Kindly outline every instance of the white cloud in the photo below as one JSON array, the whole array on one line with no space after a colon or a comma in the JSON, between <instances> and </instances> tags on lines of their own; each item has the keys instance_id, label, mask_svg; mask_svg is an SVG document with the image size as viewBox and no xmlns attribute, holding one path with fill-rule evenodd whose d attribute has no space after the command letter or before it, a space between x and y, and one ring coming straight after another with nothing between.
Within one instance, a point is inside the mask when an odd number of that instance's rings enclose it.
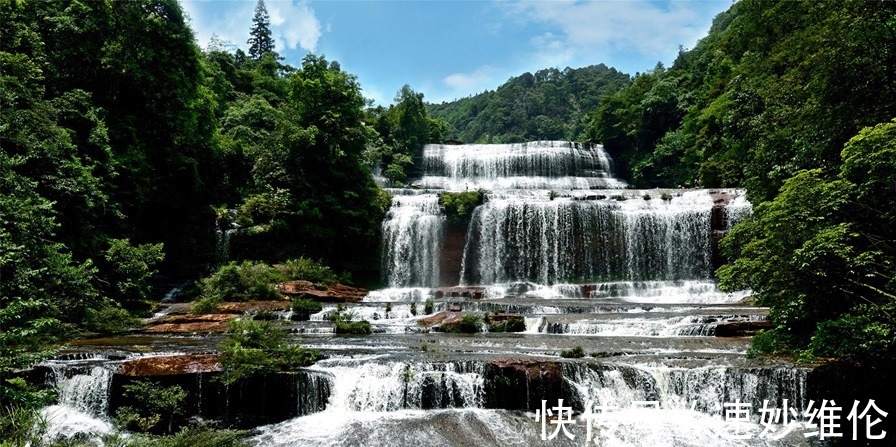
<instances>
[{"instance_id":1,"label":"white cloud","mask_svg":"<svg viewBox=\"0 0 896 447\"><path fill-rule=\"evenodd\" d=\"M463 92L477 91L477 89L484 88L493 84L493 79L499 70L487 65L486 65L477 68L471 72L467 73L455 73L447 76L442 80L443 84L456 91L465 91Z\"/></svg>"},{"instance_id":2,"label":"white cloud","mask_svg":"<svg viewBox=\"0 0 896 447\"><path fill-rule=\"evenodd\" d=\"M572 59L585 57L598 61L610 54L674 55L680 43L691 48L706 31L706 13L700 9L706 9L707 2L671 2L664 6L644 1L615 1L581 2L565 0L503 3L505 16L521 26L533 23L546 25L556 31L546 33L532 39L534 58L546 62L557 61L549 65L559 65Z\"/></svg>"},{"instance_id":3,"label":"white cloud","mask_svg":"<svg viewBox=\"0 0 896 447\"><path fill-rule=\"evenodd\" d=\"M222 40L229 41L239 48L248 49L247 41L254 14L255 1L230 1L184 0L181 4L189 16L199 45L205 47L210 41L212 34L217 34ZM266 4L271 20L271 27L277 51L282 52L300 47L313 52L322 34L321 24L310 5L306 1L284 0L267 0Z\"/></svg>"},{"instance_id":4,"label":"white cloud","mask_svg":"<svg viewBox=\"0 0 896 447\"><path fill-rule=\"evenodd\" d=\"M314 51L322 34L321 24L308 3L304 1L299 2L291 1L271 1L266 3L271 18L272 30L278 43L283 46L279 48L295 49L297 45L309 51Z\"/></svg>"}]
</instances>

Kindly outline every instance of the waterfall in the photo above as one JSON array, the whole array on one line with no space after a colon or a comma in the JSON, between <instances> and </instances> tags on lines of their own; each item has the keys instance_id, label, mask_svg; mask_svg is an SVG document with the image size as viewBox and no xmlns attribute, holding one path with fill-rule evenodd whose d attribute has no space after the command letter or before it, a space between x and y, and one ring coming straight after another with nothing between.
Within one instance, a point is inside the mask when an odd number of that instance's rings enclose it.
<instances>
[{"instance_id":1,"label":"waterfall","mask_svg":"<svg viewBox=\"0 0 896 447\"><path fill-rule=\"evenodd\" d=\"M484 399L484 363L475 361L414 362L397 361L383 362L361 360L333 360L314 367L330 373L335 377L328 411L395 411L401 409L418 409L482 407Z\"/></svg>"},{"instance_id":2,"label":"waterfall","mask_svg":"<svg viewBox=\"0 0 896 447\"><path fill-rule=\"evenodd\" d=\"M761 408L764 399L771 404L780 405L785 398L796 408L804 408L808 400L806 383L809 370L804 368L782 367L754 368L718 366L706 366L693 368L673 367L662 365L626 365L583 363L565 363L564 368L564 379L570 386L574 405L581 409L589 400L596 404L630 407L634 401L657 401L662 408L693 408L701 412L713 415L722 414L724 403L739 401L752 403L754 408Z\"/></svg>"},{"instance_id":3,"label":"waterfall","mask_svg":"<svg viewBox=\"0 0 896 447\"><path fill-rule=\"evenodd\" d=\"M98 417L106 416L108 411L109 397L113 373L111 368L104 365L82 368L64 368L60 366L53 367L53 373L55 385L59 390L59 403Z\"/></svg>"},{"instance_id":4,"label":"waterfall","mask_svg":"<svg viewBox=\"0 0 896 447\"><path fill-rule=\"evenodd\" d=\"M540 141L535 142L512 144L460 145L427 145L423 152L424 176L416 185L426 188L436 188L452 190L497 189L588 189L625 187L623 182L611 176L612 162L601 145L558 141Z\"/></svg>"},{"instance_id":5,"label":"waterfall","mask_svg":"<svg viewBox=\"0 0 896 447\"><path fill-rule=\"evenodd\" d=\"M472 284L485 284L532 280L542 283L632 280L674 280L711 277L711 239L710 218L713 202L706 191L691 191L669 200L633 198L625 200L597 200L593 201L504 199L491 200L474 211L469 231L462 269L462 280Z\"/></svg>"},{"instance_id":6,"label":"waterfall","mask_svg":"<svg viewBox=\"0 0 896 447\"><path fill-rule=\"evenodd\" d=\"M398 195L393 198L391 207L382 224L383 241L382 268L385 281L391 287L424 286L437 286L439 279L439 255L442 243L445 220L441 213L437 194L422 194L420 195Z\"/></svg>"}]
</instances>

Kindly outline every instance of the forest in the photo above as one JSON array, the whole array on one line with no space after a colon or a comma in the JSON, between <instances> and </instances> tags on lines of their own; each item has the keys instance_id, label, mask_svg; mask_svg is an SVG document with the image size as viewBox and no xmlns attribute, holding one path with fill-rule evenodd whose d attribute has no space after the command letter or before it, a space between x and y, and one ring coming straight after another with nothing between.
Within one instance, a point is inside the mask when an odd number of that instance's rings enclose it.
<instances>
[{"instance_id":1,"label":"forest","mask_svg":"<svg viewBox=\"0 0 896 447\"><path fill-rule=\"evenodd\" d=\"M142 0L105 2L0 0L0 393L3 439L13 439L17 411L31 411L53 400L52 393L34 389L14 374L52 355L59 342L95 335L121 333L138 324L161 296L156 285L205 277L193 294L227 274L250 275L231 265L217 270L216 228L235 224L244 229L232 240L230 260L271 266L264 275L287 275L298 258L303 270L364 285L378 281L380 224L392 197L374 181L374 173L399 187L419 173L423 144L454 140L466 143L503 143L542 140L590 141L603 144L630 185L641 188L743 187L754 206L754 217L738 225L721 243L728 262L716 272L723 289L752 289L758 305L770 307L773 328L754 337L752 353L804 360L837 359L890 372L896 355L896 10L894 2L739 1L717 17L707 35L692 49L681 49L675 61L631 76L601 64L577 69L550 68L514 77L496 89L448 103L430 104L408 85L398 91L392 105L375 107L363 97L357 78L323 55L309 54L294 68L277 53L263 5L247 28L248 53L220 39L201 50L177 0Z\"/></svg>"}]
</instances>

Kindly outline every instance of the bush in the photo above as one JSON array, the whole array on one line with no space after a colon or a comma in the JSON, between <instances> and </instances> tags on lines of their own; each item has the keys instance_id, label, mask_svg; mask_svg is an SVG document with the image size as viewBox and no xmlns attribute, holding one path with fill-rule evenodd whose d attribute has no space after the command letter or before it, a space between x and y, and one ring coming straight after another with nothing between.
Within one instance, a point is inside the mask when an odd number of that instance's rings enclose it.
<instances>
[{"instance_id":1,"label":"bush","mask_svg":"<svg viewBox=\"0 0 896 447\"><path fill-rule=\"evenodd\" d=\"M281 295L275 290L275 285L284 278L278 270L263 263L245 261L241 263L232 262L221 267L209 277L200 280L200 298L194 303L193 311L199 313L214 311L223 301L273 300L280 299Z\"/></svg>"},{"instance_id":2,"label":"bush","mask_svg":"<svg viewBox=\"0 0 896 447\"><path fill-rule=\"evenodd\" d=\"M414 316L418 315L417 314L417 302L415 301L411 303L410 308L410 313Z\"/></svg>"},{"instance_id":3,"label":"bush","mask_svg":"<svg viewBox=\"0 0 896 447\"><path fill-rule=\"evenodd\" d=\"M839 319L820 323L809 344L808 355L812 357L834 357L847 360L870 359L888 356L889 347L894 336L890 328L864 316L857 316L847 315Z\"/></svg>"},{"instance_id":4,"label":"bush","mask_svg":"<svg viewBox=\"0 0 896 447\"><path fill-rule=\"evenodd\" d=\"M91 309L89 308L85 310L85 318L83 326L87 330L98 334L107 335L121 334L130 331L131 329L140 325L140 320L132 316L125 310L116 306L111 302L107 302L97 309Z\"/></svg>"},{"instance_id":5,"label":"bush","mask_svg":"<svg viewBox=\"0 0 896 447\"><path fill-rule=\"evenodd\" d=\"M489 332L522 332L526 331L525 320L522 316L514 316L502 322L491 322L489 325Z\"/></svg>"},{"instance_id":6,"label":"bush","mask_svg":"<svg viewBox=\"0 0 896 447\"><path fill-rule=\"evenodd\" d=\"M666 201L671 201L673 197L671 194L666 193L662 193L661 196L661 200Z\"/></svg>"},{"instance_id":7,"label":"bush","mask_svg":"<svg viewBox=\"0 0 896 447\"><path fill-rule=\"evenodd\" d=\"M368 335L372 333L371 324L365 320L355 322L347 321L337 321L335 324L335 334L345 334Z\"/></svg>"},{"instance_id":8,"label":"bush","mask_svg":"<svg viewBox=\"0 0 896 447\"><path fill-rule=\"evenodd\" d=\"M447 192L439 194L439 202L444 208L449 223L460 223L466 221L470 216L475 208L484 202L485 194L485 190L475 190L477 191L454 192Z\"/></svg>"},{"instance_id":9,"label":"bush","mask_svg":"<svg viewBox=\"0 0 896 447\"><path fill-rule=\"evenodd\" d=\"M323 308L321 304L313 300L305 298L297 298L293 299L291 308L294 315L299 316L299 320L305 321L313 314L321 312Z\"/></svg>"},{"instance_id":10,"label":"bush","mask_svg":"<svg viewBox=\"0 0 896 447\"><path fill-rule=\"evenodd\" d=\"M230 430L215 429L203 427L191 427L183 430L174 435L161 437L157 436L151 437L136 437L126 445L130 447L248 447L251 445L247 440L243 439L245 432Z\"/></svg>"},{"instance_id":11,"label":"bush","mask_svg":"<svg viewBox=\"0 0 896 447\"><path fill-rule=\"evenodd\" d=\"M570 350L562 350L559 355L564 358L581 358L585 356L584 350L581 346L577 346Z\"/></svg>"},{"instance_id":12,"label":"bush","mask_svg":"<svg viewBox=\"0 0 896 447\"><path fill-rule=\"evenodd\" d=\"M240 226L248 226L254 224L265 224L269 223L276 217L286 212L289 208L291 200L290 195L287 191L282 190L271 191L261 194L257 194L249 197L240 208L238 216Z\"/></svg>"},{"instance_id":13,"label":"bush","mask_svg":"<svg viewBox=\"0 0 896 447\"><path fill-rule=\"evenodd\" d=\"M470 333L476 333L480 331L480 326L482 321L482 317L477 314L464 314L461 318L458 324L453 330L453 332Z\"/></svg>"},{"instance_id":14,"label":"bush","mask_svg":"<svg viewBox=\"0 0 896 447\"><path fill-rule=\"evenodd\" d=\"M645 194L643 197L643 200L647 201L652 200L652 198L649 194Z\"/></svg>"},{"instance_id":15,"label":"bush","mask_svg":"<svg viewBox=\"0 0 896 447\"><path fill-rule=\"evenodd\" d=\"M308 258L301 257L289 260L281 264L275 266L285 279L294 280L302 280L329 285L338 282L347 282L328 267L319 262L314 261Z\"/></svg>"},{"instance_id":16,"label":"bush","mask_svg":"<svg viewBox=\"0 0 896 447\"><path fill-rule=\"evenodd\" d=\"M244 378L259 374L290 370L310 365L320 358L320 351L308 350L296 345L289 345L286 341L286 335L285 331L269 322L238 319L230 322L228 335L221 344L221 360L223 372L222 379L227 384L233 383Z\"/></svg>"},{"instance_id":17,"label":"bush","mask_svg":"<svg viewBox=\"0 0 896 447\"><path fill-rule=\"evenodd\" d=\"M140 406L121 406L116 413L117 420L125 429L140 432L173 433L176 417L184 414L183 404L187 394L183 388L177 385L171 386L162 386L147 380L142 380L124 386L124 397L129 402L139 402Z\"/></svg>"},{"instance_id":18,"label":"bush","mask_svg":"<svg viewBox=\"0 0 896 447\"><path fill-rule=\"evenodd\" d=\"M433 313L434 309L434 303L432 299L428 299L425 301L424 308L424 314L428 315Z\"/></svg>"}]
</instances>

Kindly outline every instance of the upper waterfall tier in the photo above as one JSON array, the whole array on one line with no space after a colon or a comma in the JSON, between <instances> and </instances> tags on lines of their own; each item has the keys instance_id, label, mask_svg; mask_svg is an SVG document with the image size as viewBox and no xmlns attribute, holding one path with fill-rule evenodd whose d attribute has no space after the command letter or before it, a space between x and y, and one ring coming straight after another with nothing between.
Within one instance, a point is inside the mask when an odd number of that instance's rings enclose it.
<instances>
[{"instance_id":1,"label":"upper waterfall tier","mask_svg":"<svg viewBox=\"0 0 896 447\"><path fill-rule=\"evenodd\" d=\"M484 189L581 189L624 188L626 183L613 177L612 161L601 145L560 141L538 141L534 142L511 144L458 145L431 144L424 147L423 160L424 176L413 185L425 188L433 188L453 190Z\"/></svg>"}]
</instances>

